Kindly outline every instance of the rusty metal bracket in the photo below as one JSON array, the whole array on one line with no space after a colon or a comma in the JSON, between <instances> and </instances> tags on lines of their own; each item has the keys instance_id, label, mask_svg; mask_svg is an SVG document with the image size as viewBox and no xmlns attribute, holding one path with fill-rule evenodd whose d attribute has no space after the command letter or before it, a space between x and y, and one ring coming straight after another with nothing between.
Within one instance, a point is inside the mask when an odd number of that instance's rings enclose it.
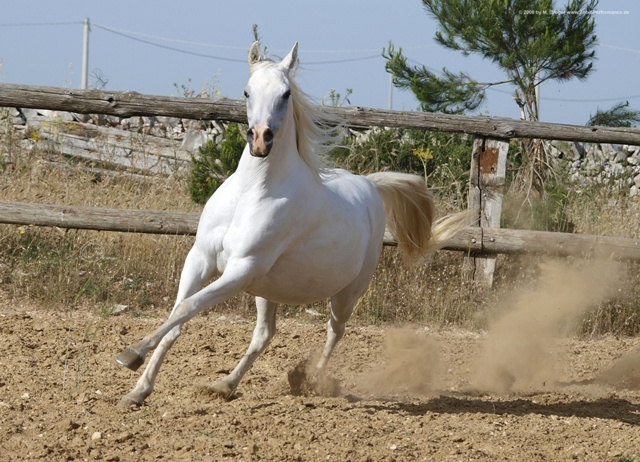
<instances>
[{"instance_id":1,"label":"rusty metal bracket","mask_svg":"<svg viewBox=\"0 0 640 462\"><path fill-rule=\"evenodd\" d=\"M479 152L479 164L480 170L482 174L493 174L497 173L498 169L499 149L496 147L484 147L487 148Z\"/></svg>"}]
</instances>

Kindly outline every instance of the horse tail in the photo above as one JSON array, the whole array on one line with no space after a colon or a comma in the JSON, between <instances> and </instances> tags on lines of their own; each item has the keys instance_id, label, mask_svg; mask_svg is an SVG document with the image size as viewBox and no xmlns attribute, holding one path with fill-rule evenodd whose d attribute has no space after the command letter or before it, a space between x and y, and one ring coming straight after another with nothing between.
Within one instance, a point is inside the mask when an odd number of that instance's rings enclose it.
<instances>
[{"instance_id":1,"label":"horse tail","mask_svg":"<svg viewBox=\"0 0 640 462\"><path fill-rule=\"evenodd\" d=\"M426 257L443 247L453 238L468 226L470 222L470 213L466 211L457 213L435 220L436 211L435 202L422 177L416 175L392 172L381 172L365 176L376 188L382 200L385 212L387 232L394 237L406 261L412 261L419 257Z\"/></svg>"}]
</instances>

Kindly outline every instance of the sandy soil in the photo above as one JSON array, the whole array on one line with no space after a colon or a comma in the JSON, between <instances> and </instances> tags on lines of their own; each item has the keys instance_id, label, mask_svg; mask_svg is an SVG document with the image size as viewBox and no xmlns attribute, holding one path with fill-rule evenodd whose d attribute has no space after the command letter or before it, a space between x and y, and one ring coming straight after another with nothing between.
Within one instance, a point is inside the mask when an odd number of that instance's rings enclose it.
<instances>
[{"instance_id":1,"label":"sandy soil","mask_svg":"<svg viewBox=\"0 0 640 462\"><path fill-rule=\"evenodd\" d=\"M202 392L202 387L229 371L247 348L254 321L211 313L192 319L166 360L154 392L140 408L121 409L115 406L121 396L132 388L139 375L115 364L114 355L161 323L163 314L139 318L130 313L103 318L86 309L62 312L2 303L0 312L0 460L197 460L354 460L550 460L621 461L640 455L640 389L638 377L638 338L556 339L544 341L546 375L542 378L498 362L489 364L484 357L492 335L455 330L433 331L419 325L408 329L350 326L331 363L330 373L340 386L337 396L297 395L288 378L298 365L312 357L325 342L324 322L320 319L280 319L277 337L241 383L235 398L227 402ZM517 362L528 362L530 356L510 357ZM487 381L489 374L500 380Z\"/></svg>"}]
</instances>

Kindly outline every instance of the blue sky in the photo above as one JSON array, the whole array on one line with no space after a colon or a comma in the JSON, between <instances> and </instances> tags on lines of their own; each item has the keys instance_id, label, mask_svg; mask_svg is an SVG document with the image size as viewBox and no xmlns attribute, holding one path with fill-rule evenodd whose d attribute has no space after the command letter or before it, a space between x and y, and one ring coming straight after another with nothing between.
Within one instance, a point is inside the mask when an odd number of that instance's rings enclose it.
<instances>
[{"instance_id":1,"label":"blue sky","mask_svg":"<svg viewBox=\"0 0 640 462\"><path fill-rule=\"evenodd\" d=\"M454 72L465 71L480 81L502 80L505 76L490 62L448 51L433 42L437 23L423 10L421 0L328 0L309 2L286 0L269 2L244 0L224 1L187 0L183 2L138 0L58 0L0 0L0 82L78 88L81 78L83 19L87 16L91 22L89 73L100 72L107 80L106 90L180 96L174 85L187 85L197 91L208 82L215 82L225 97L239 98L248 77L246 59L252 40L252 24L258 24L262 43L273 55L284 56L297 40L302 68L298 76L302 88L319 102L332 89L343 95L351 87L350 103L358 106L388 108L390 86L381 52L390 40L412 60L438 70L445 67ZM599 14L595 15L599 42L595 72L585 82L573 81L562 84L548 83L541 88L541 120L582 125L597 108L608 108L618 101L629 100L633 108L640 109L640 35L637 31L640 20L640 2L633 0L600 0L599 9L605 11L627 11L623 15ZM478 110L482 114L518 118L520 113L512 98L513 88L505 86L488 92L488 102ZM392 89L393 110L415 110L419 104L410 92ZM556 2L556 7L561 8L565 2Z\"/></svg>"}]
</instances>

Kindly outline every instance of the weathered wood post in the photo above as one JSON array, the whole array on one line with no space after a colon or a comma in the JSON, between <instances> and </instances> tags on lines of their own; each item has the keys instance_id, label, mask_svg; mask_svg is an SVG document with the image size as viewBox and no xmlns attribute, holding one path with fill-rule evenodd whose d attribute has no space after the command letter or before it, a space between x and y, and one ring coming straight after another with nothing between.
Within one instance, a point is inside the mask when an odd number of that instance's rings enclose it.
<instances>
[{"instance_id":1,"label":"weathered wood post","mask_svg":"<svg viewBox=\"0 0 640 462\"><path fill-rule=\"evenodd\" d=\"M474 141L471 163L469 193L469 208L477 218L476 225L482 228L499 228L506 173L506 163L509 144L508 140L480 137L476 137ZM465 266L468 277L475 282L486 287L492 287L497 254L480 254L467 257Z\"/></svg>"}]
</instances>

